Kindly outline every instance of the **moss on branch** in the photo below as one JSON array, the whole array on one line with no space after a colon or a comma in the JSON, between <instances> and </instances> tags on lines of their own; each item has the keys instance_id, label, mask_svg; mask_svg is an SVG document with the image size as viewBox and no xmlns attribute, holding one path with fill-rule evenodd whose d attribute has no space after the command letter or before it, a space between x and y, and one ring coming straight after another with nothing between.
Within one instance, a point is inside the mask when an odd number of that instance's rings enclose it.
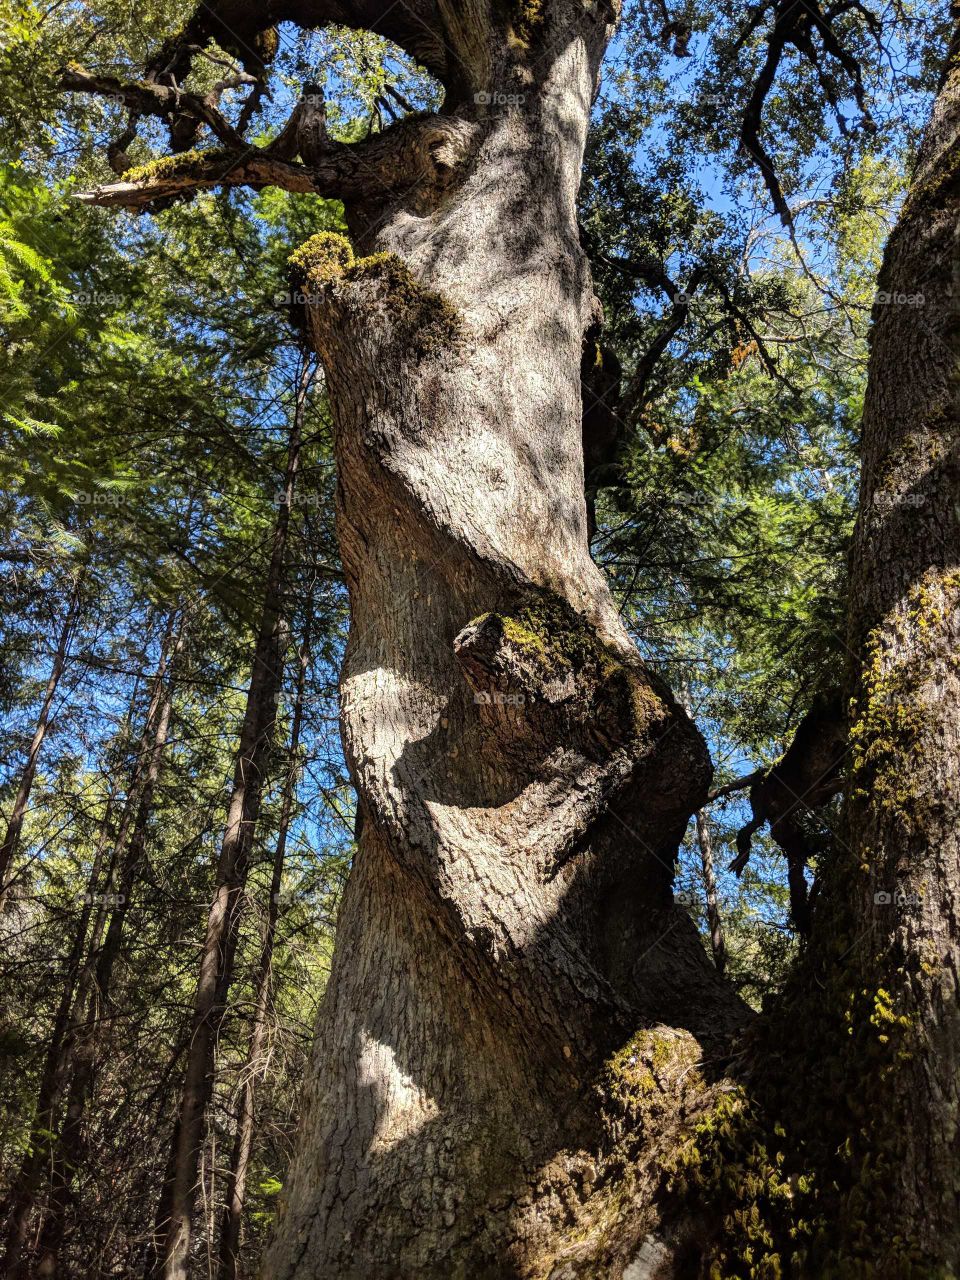
<instances>
[{"instance_id":1,"label":"moss on branch","mask_svg":"<svg viewBox=\"0 0 960 1280\"><path fill-rule=\"evenodd\" d=\"M212 178L214 169L221 172L234 158L234 153L222 148L211 148L203 150L193 150L177 154L165 155L125 171L121 177L123 182L142 184L180 179L200 181Z\"/></svg>"}]
</instances>

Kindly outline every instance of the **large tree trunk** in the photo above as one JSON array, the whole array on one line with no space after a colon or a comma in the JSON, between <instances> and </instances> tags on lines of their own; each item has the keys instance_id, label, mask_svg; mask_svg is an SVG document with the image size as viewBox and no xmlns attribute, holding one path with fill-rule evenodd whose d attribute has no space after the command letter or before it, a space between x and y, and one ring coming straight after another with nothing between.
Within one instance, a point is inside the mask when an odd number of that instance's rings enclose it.
<instances>
[{"instance_id":1,"label":"large tree trunk","mask_svg":"<svg viewBox=\"0 0 960 1280\"><path fill-rule=\"evenodd\" d=\"M67 663L69 645L80 609L79 583L74 588L59 632L52 663L35 729L24 765L0 850L0 912L4 911L10 886L10 869L19 846L23 824L28 808L41 750L48 731L50 714L59 683Z\"/></svg>"},{"instance_id":2,"label":"large tree trunk","mask_svg":"<svg viewBox=\"0 0 960 1280\"><path fill-rule=\"evenodd\" d=\"M874 1166L868 1227L893 1218L904 1252L920 1258L917 1274L936 1275L960 1272L960 383L960 73L960 25L906 205L888 245L878 289L893 301L875 309L868 394L864 412L861 510L852 552L850 649L860 657L851 709L852 783L845 833L850 852L837 858L849 899L856 986L871 997L874 1021L889 1037L859 1068L864 1090L875 1084L870 1109L860 1111L852 1152Z\"/></svg>"},{"instance_id":3,"label":"large tree trunk","mask_svg":"<svg viewBox=\"0 0 960 1280\"><path fill-rule=\"evenodd\" d=\"M672 902L673 859L689 817L706 796L711 767L702 739L668 690L643 667L588 550L581 436L580 346L596 312L590 274L578 241L575 204L590 107L612 14L601 6L546 0L507 32L471 28L478 14L470 5L457 35L479 89L498 95L464 157L435 146L436 175L374 226L361 207L350 223L358 251L386 254L357 261L330 237L317 237L295 257L312 297L307 319L327 372L336 430L339 536L350 594L351 630L342 679L342 728L362 819L358 852L343 901L331 978L320 1022L304 1131L265 1274L279 1278L525 1275L589 1178L590 1161L557 1154L603 1143L604 1120L591 1086L605 1059L637 1029L666 1021L711 1041L739 1020L742 1008L721 984L688 916ZM452 166L460 177L445 193L436 188Z\"/></svg>"},{"instance_id":4,"label":"large tree trunk","mask_svg":"<svg viewBox=\"0 0 960 1280\"><path fill-rule=\"evenodd\" d=\"M159 1258L148 1258L148 1272L162 1275L164 1280L187 1280L206 1111L213 1093L216 1040L226 1011L237 944L239 914L275 731L277 698L282 683L286 557L290 515L299 465L306 400L316 365L305 359L296 396L289 438L285 478L275 526L244 716L240 734L226 828L216 871L216 888L209 912L194 1003L192 1034L168 1169L158 1208L155 1233L162 1242Z\"/></svg>"}]
</instances>

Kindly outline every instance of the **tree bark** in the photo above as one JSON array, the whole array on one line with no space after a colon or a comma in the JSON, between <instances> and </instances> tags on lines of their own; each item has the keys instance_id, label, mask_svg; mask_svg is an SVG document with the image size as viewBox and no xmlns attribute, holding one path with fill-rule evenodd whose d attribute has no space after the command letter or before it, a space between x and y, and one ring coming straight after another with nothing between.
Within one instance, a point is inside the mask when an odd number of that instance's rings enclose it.
<instances>
[{"instance_id":1,"label":"tree bark","mask_svg":"<svg viewBox=\"0 0 960 1280\"><path fill-rule=\"evenodd\" d=\"M52 664L38 718L0 850L0 914L5 908L10 885L10 869L18 848L24 819L26 815L41 750L47 733L50 713L59 683L67 662L70 639L80 610L79 584L75 584L59 634Z\"/></svg>"},{"instance_id":2,"label":"tree bark","mask_svg":"<svg viewBox=\"0 0 960 1280\"><path fill-rule=\"evenodd\" d=\"M254 1134L256 1086L265 1068L265 1046L272 980L272 966L288 832L293 810L299 762L298 756L303 714L306 679L309 663L309 641L305 636L301 649L296 693L293 711L287 771L284 783L262 945L255 986L256 995L252 1029L246 1061L243 1069L237 1130L232 1151L220 1235L218 1280L237 1280L246 1185Z\"/></svg>"},{"instance_id":3,"label":"tree bark","mask_svg":"<svg viewBox=\"0 0 960 1280\"><path fill-rule=\"evenodd\" d=\"M722 975L726 965L726 951L719 908L719 901L714 862L712 833L706 809L700 808L695 815L695 821L706 905L707 919L712 953L717 972ZM693 712L688 683L684 682L681 701L687 714L692 717Z\"/></svg>"},{"instance_id":4,"label":"tree bark","mask_svg":"<svg viewBox=\"0 0 960 1280\"><path fill-rule=\"evenodd\" d=\"M711 950L718 973L724 974L726 962L726 951L719 909L719 902L714 863L712 833L705 810L701 809L696 812L696 825L707 911L707 920L710 936Z\"/></svg>"},{"instance_id":5,"label":"tree bark","mask_svg":"<svg viewBox=\"0 0 960 1280\"><path fill-rule=\"evenodd\" d=\"M362 819L359 847L339 916L336 953L318 1032L302 1140L284 1192L280 1226L263 1274L280 1279L528 1275L578 1195L578 1149L595 1150L606 1132L592 1085L606 1058L638 1029L666 1021L714 1044L744 1016L739 1002L721 984L686 913L672 902L674 859L688 819L706 798L711 766L703 741L668 689L643 666L588 550L581 433L580 345L596 311L589 271L578 240L575 201L592 97L613 14L601 6L546 0L525 19L482 26L481 6L469 6L452 46L492 105L462 156L441 161L458 175L432 200L423 185L372 222L362 206L349 215L359 259L328 237L309 242L295 258L308 294L308 324L328 375L338 469L338 532L350 595L351 629L342 678L342 730Z\"/></svg>"},{"instance_id":6,"label":"tree bark","mask_svg":"<svg viewBox=\"0 0 960 1280\"><path fill-rule=\"evenodd\" d=\"M895 1218L900 1266L910 1261L920 1275L945 1275L960 1269L960 814L960 391L957 380L960 335L960 6L952 6L957 32L905 207L887 247L878 290L892 302L876 306L862 436L862 494L851 560L850 648L858 657L851 707L852 785L845 825L846 855L838 853L828 887L838 898L843 884L853 981L869 997L871 1020L888 1038L858 1061L862 1088L872 1087L871 1107L856 1106L857 1076L849 1082L855 1122L852 1156L873 1166L867 1227ZM838 927L829 914L823 928Z\"/></svg>"},{"instance_id":7,"label":"tree bark","mask_svg":"<svg viewBox=\"0 0 960 1280\"><path fill-rule=\"evenodd\" d=\"M289 439L285 479L273 535L271 553L243 723L241 729L226 828L216 871L216 889L209 913L194 1004L192 1037L186 1064L179 1111L172 1142L169 1169L157 1212L156 1237L161 1240L160 1257L148 1259L148 1274L162 1275L163 1280L187 1280L206 1110L213 1092L216 1039L226 1010L236 948L238 918L271 750L274 742L277 698L282 682L285 565L291 507L294 500L307 395L315 367L305 359L297 392Z\"/></svg>"}]
</instances>

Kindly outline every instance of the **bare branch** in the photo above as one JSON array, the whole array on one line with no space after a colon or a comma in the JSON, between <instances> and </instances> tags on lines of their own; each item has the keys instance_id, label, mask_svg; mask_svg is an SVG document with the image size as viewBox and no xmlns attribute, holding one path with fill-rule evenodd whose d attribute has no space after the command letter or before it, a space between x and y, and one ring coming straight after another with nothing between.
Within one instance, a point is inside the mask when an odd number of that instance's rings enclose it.
<instances>
[{"instance_id":1,"label":"bare branch","mask_svg":"<svg viewBox=\"0 0 960 1280\"><path fill-rule=\"evenodd\" d=\"M228 147L243 148L244 140L217 108L214 95L203 97L149 81L140 81L133 84L121 82L114 77L95 75L76 65L70 65L61 74L60 85L62 89L110 97L120 101L139 116L151 115L168 120L180 115L186 114L207 125L218 139Z\"/></svg>"}]
</instances>

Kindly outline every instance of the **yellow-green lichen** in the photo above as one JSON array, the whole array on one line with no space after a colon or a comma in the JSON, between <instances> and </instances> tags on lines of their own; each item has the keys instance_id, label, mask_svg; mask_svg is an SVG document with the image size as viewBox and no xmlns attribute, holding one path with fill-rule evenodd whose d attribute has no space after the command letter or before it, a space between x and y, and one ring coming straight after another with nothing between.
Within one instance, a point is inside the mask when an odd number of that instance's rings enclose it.
<instances>
[{"instance_id":1,"label":"yellow-green lichen","mask_svg":"<svg viewBox=\"0 0 960 1280\"><path fill-rule=\"evenodd\" d=\"M213 175L215 171L220 173L233 154L222 148L210 148L203 150L193 150L177 154L166 155L132 168L124 172L121 180L130 183L144 183L166 179L185 178L202 179Z\"/></svg>"},{"instance_id":2,"label":"yellow-green lichen","mask_svg":"<svg viewBox=\"0 0 960 1280\"><path fill-rule=\"evenodd\" d=\"M305 282L323 284L340 276L355 261L353 250L349 240L343 235L333 232L321 232L311 237L290 255L288 261L296 276Z\"/></svg>"},{"instance_id":3,"label":"yellow-green lichen","mask_svg":"<svg viewBox=\"0 0 960 1280\"><path fill-rule=\"evenodd\" d=\"M907 832L920 826L930 800L921 786L923 774L914 761L923 752L923 739L936 712L927 687L936 661L940 635L960 596L960 575L954 574L939 578L931 572L911 590L905 607L867 635L860 691L852 703L849 734L854 798L862 800L869 798L881 811L897 818Z\"/></svg>"},{"instance_id":4,"label":"yellow-green lichen","mask_svg":"<svg viewBox=\"0 0 960 1280\"><path fill-rule=\"evenodd\" d=\"M443 295L422 285L405 262L395 254L383 252L356 259L348 239L338 233L323 232L313 236L291 255L289 261L298 279L317 288L336 284L349 285L371 283L377 286L381 301L398 331L419 356L434 355L454 345L462 335L462 320L456 309Z\"/></svg>"}]
</instances>

